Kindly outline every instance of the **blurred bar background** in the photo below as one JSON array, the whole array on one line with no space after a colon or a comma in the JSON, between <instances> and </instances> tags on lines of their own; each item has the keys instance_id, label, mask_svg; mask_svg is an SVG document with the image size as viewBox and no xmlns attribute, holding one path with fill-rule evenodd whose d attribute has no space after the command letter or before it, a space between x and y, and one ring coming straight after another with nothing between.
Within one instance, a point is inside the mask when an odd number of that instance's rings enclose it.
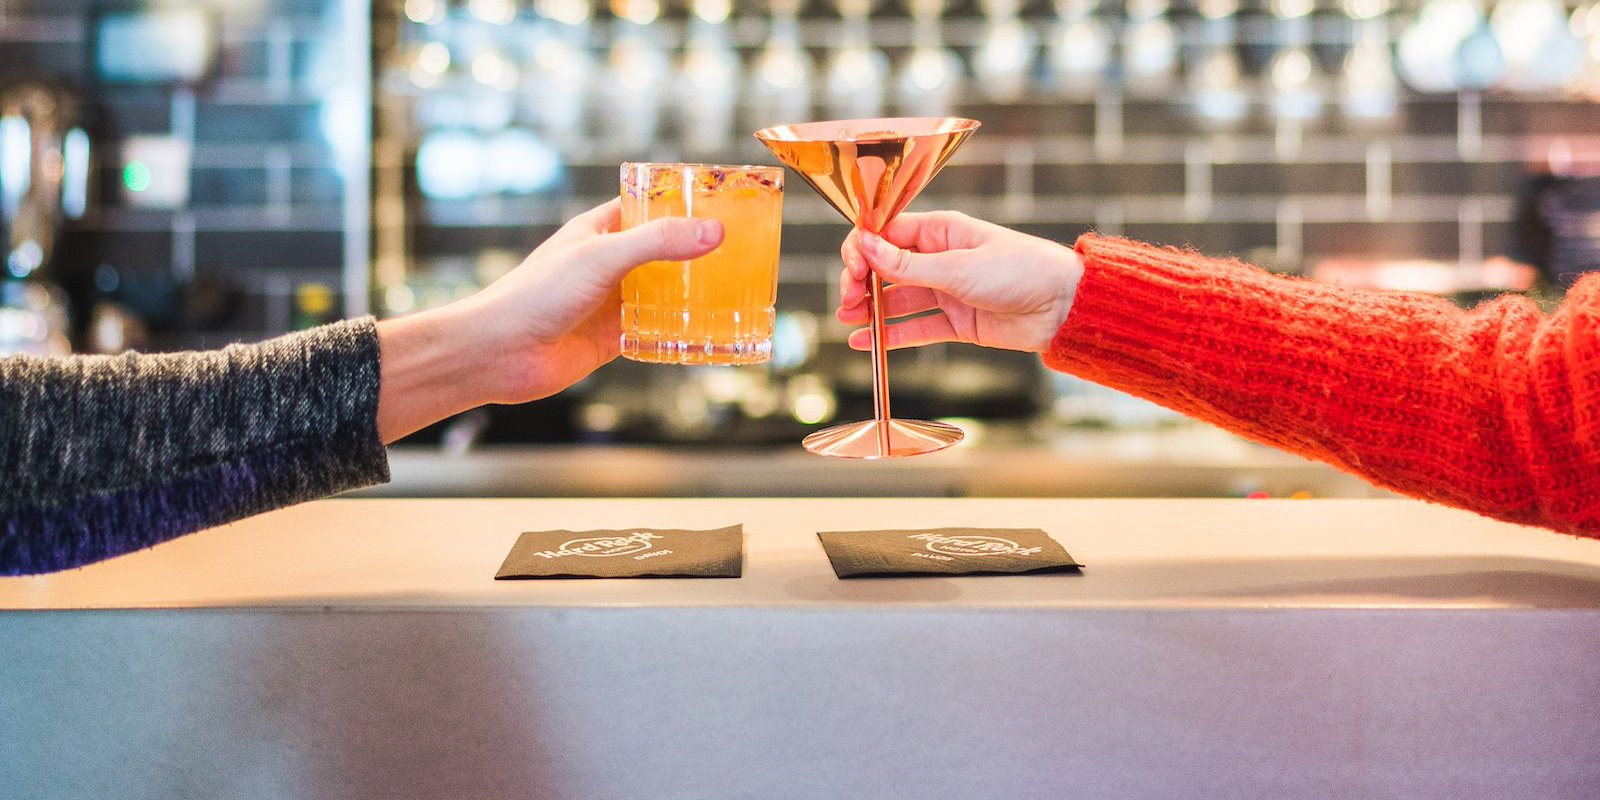
<instances>
[{"instance_id":1,"label":"blurred bar background","mask_svg":"<svg viewBox=\"0 0 1600 800\"><path fill-rule=\"evenodd\" d=\"M50 123L91 152L83 181L64 180L56 245L38 259L12 235L0 312L0 349L36 351L69 339L77 351L196 347L264 337L352 314L398 315L446 302L502 275L565 218L615 195L622 160L773 163L749 132L772 123L881 114L961 114L985 124L912 209L952 208L1066 243L1089 229L1243 258L1271 269L1349 283L1437 292L1468 303L1507 289L1551 300L1600 258L1600 8L1551 0L1182 0L963 0L784 0L737 4L720 0L212 0L185 3L0 0L0 201L44 123L4 112L6 96L45 86L67 111ZM555 480L554 470L668 475L631 483L633 493L848 493L885 488L792 456L799 437L821 423L870 415L869 359L847 351L832 315L843 221L810 191L787 193L776 359L761 368L674 368L616 362L565 395L523 407L479 410L425 432L396 454L398 492L605 492ZM1360 493L1359 484L1266 452L1132 399L1045 371L1034 357L950 345L894 355L895 408L908 416L959 418L978 435L943 464L877 472L910 493L970 493L979 473L1005 463L1086 476L1072 486L1017 475L987 481L988 493ZM772 470L759 486L671 478L711 466L754 474L755 457ZM14 203L0 205L9 231L21 230ZM940 468L967 477L917 484ZM640 453L682 460L643 466ZM546 468L518 471L536 453Z\"/></svg>"}]
</instances>

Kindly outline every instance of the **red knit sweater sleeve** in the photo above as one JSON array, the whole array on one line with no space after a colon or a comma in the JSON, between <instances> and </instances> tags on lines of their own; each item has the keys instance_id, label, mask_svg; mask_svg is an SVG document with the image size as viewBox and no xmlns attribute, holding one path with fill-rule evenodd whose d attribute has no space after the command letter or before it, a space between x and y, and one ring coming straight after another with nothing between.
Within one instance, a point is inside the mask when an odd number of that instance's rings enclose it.
<instances>
[{"instance_id":1,"label":"red knit sweater sleeve","mask_svg":"<svg viewBox=\"0 0 1600 800\"><path fill-rule=\"evenodd\" d=\"M1076 243L1086 267L1071 310L1045 358L1049 366L1146 398L1261 442L1326 462L1402 493L1516 522L1600 537L1600 275L1581 279L1554 313L1546 317L1526 297L1505 296L1465 311L1442 299L1405 293L1351 289L1278 276L1248 265L1115 238L1087 234Z\"/></svg>"}]
</instances>

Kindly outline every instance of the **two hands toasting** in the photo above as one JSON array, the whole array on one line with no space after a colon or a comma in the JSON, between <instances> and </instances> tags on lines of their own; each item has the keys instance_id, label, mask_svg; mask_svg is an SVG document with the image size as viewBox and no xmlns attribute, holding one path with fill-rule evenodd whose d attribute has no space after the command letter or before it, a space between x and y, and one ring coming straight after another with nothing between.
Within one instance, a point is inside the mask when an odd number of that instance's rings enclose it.
<instances>
[{"instance_id":1,"label":"two hands toasting","mask_svg":"<svg viewBox=\"0 0 1600 800\"><path fill-rule=\"evenodd\" d=\"M838 122L783 126L757 134L857 227L843 242L839 320L866 325L874 293L886 324L874 353L874 419L819 431L806 440L815 453L865 458L932 452L961 438L953 426L889 416L885 350L947 341L1041 353L1047 366L1140 396L1255 440L1345 469L1385 488L1506 520L1600 538L1600 275L1580 279L1548 316L1526 297L1505 296L1468 310L1437 297L1344 288L1275 275L1239 262L1089 233L1069 247L950 212L901 213L975 124L969 120L872 120L847 136ZM776 197L716 219L687 182L654 200L684 209L653 220L650 206L611 201L573 219L500 280L469 298L403 318L350 320L226 351L48 359L0 358L0 473L19 477L0 486L0 574L30 574L81 565L263 511L388 480L385 443L483 403L524 403L565 389L623 352L679 362L684 351L706 362L762 360L768 345L778 237ZM748 262L736 288L694 263ZM731 296L738 312L697 319L696 309L719 310ZM857 350L873 346L870 330L849 336ZM624 306L632 306L632 339L624 343ZM779 190L770 178L752 196Z\"/></svg>"}]
</instances>

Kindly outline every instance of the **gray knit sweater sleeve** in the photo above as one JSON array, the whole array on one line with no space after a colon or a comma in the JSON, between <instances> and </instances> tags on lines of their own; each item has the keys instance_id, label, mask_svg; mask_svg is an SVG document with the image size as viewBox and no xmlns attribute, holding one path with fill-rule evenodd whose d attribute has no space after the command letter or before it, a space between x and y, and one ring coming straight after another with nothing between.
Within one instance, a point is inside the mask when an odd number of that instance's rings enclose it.
<instances>
[{"instance_id":1,"label":"gray knit sweater sleeve","mask_svg":"<svg viewBox=\"0 0 1600 800\"><path fill-rule=\"evenodd\" d=\"M54 359L21 356L0 358L0 575L30 574L77 566L149 546L180 535L283 506L388 479L386 453L375 426L380 372L375 322L368 318L343 322L257 344L231 346L218 351L152 355L82 356Z\"/></svg>"}]
</instances>

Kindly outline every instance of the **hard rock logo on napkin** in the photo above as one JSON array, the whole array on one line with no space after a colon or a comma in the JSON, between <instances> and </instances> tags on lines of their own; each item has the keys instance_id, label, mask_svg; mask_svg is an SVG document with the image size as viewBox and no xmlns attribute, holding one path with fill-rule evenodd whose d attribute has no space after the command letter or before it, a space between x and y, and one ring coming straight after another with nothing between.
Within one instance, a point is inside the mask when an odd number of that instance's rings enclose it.
<instances>
[{"instance_id":1,"label":"hard rock logo on napkin","mask_svg":"<svg viewBox=\"0 0 1600 800\"><path fill-rule=\"evenodd\" d=\"M653 541L661 539L663 535L639 530L631 535L622 536L583 538L570 540L563 543L555 550L534 551L531 555L546 559L551 559L569 556L592 557L611 557L635 554L653 548Z\"/></svg>"},{"instance_id":2,"label":"hard rock logo on napkin","mask_svg":"<svg viewBox=\"0 0 1600 800\"><path fill-rule=\"evenodd\" d=\"M836 575L842 578L905 575L1011 574L1076 571L1080 566L1061 545L1041 529L951 527L947 528L862 531L826 531L817 533Z\"/></svg>"},{"instance_id":3,"label":"hard rock logo on napkin","mask_svg":"<svg viewBox=\"0 0 1600 800\"><path fill-rule=\"evenodd\" d=\"M1037 546L1025 547L1012 540L991 536L963 535L943 535L935 533L919 533L906 538L926 541L926 549L931 552L957 556L1031 555L1042 552L1042 548Z\"/></svg>"},{"instance_id":4,"label":"hard rock logo on napkin","mask_svg":"<svg viewBox=\"0 0 1600 800\"><path fill-rule=\"evenodd\" d=\"M743 526L735 525L720 529L697 531L691 530L636 528L576 531L570 530L532 531L520 535L495 577L500 580L563 577L625 578L636 577L738 577L742 571Z\"/></svg>"}]
</instances>

